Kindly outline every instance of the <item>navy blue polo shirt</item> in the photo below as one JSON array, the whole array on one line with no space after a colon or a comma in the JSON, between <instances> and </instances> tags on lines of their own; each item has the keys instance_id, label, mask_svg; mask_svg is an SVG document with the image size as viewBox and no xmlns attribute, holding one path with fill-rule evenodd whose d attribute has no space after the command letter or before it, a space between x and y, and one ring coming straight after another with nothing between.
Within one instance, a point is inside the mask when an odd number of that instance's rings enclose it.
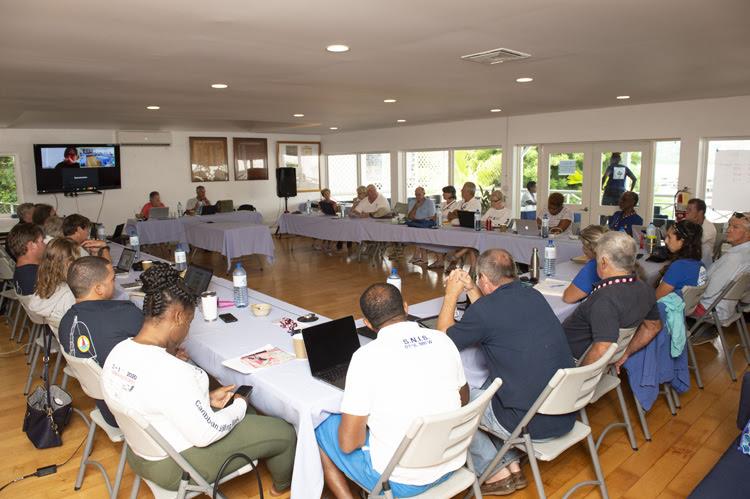
<instances>
[{"instance_id":1,"label":"navy blue polo shirt","mask_svg":"<svg viewBox=\"0 0 750 499\"><path fill-rule=\"evenodd\" d=\"M501 425L510 432L515 428L558 369L573 367L573 360L560 322L541 293L515 280L478 300L469 307L461 321L448 329L447 333L459 350L472 346L479 346L485 355L491 378L500 377L504 382L492 401L493 413ZM548 438L563 435L572 429L576 413L558 416L536 415L527 427L533 439Z\"/></svg>"},{"instance_id":2,"label":"navy blue polo shirt","mask_svg":"<svg viewBox=\"0 0 750 499\"><path fill-rule=\"evenodd\" d=\"M613 165L611 163L605 172L605 176L609 178L605 187L605 191L616 192L624 192L626 179L631 175L633 175L631 170L626 166L621 164Z\"/></svg>"},{"instance_id":3,"label":"navy blue polo shirt","mask_svg":"<svg viewBox=\"0 0 750 499\"><path fill-rule=\"evenodd\" d=\"M632 226L634 225L643 226L643 218L636 213L624 217L622 211L617 211L610 217L608 226L611 230L618 231L622 229L630 235L632 235Z\"/></svg>"}]
</instances>

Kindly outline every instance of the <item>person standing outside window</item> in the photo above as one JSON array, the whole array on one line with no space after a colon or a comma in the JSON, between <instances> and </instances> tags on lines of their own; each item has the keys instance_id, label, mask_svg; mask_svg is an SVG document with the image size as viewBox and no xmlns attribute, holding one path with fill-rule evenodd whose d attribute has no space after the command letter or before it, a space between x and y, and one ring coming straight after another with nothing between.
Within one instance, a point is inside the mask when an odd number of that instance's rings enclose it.
<instances>
[{"instance_id":1,"label":"person standing outside window","mask_svg":"<svg viewBox=\"0 0 750 499\"><path fill-rule=\"evenodd\" d=\"M634 190L637 182L637 178L633 172L625 165L621 164L621 153L617 152L613 152L610 159L610 163L602 178L602 186L603 192L602 201L602 205L609 206L617 206L622 195L626 190L625 186L626 178L630 178L631 182L630 191Z\"/></svg>"},{"instance_id":2,"label":"person standing outside window","mask_svg":"<svg viewBox=\"0 0 750 499\"><path fill-rule=\"evenodd\" d=\"M535 181L529 181L526 185L526 191L522 193L521 202L521 219L528 220L533 220L536 218L537 202L536 198L537 184Z\"/></svg>"}]
</instances>

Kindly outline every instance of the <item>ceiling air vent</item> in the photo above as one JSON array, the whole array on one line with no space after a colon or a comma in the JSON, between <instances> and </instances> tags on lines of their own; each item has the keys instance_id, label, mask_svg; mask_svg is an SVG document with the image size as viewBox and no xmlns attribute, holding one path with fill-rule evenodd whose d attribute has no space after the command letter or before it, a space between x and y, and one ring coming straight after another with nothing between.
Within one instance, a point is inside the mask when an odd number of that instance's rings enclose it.
<instances>
[{"instance_id":1,"label":"ceiling air vent","mask_svg":"<svg viewBox=\"0 0 750 499\"><path fill-rule=\"evenodd\" d=\"M482 64L491 65L512 61L520 60L529 58L532 55L525 53L505 48L498 48L490 50L472 54L461 56L461 59Z\"/></svg>"}]
</instances>

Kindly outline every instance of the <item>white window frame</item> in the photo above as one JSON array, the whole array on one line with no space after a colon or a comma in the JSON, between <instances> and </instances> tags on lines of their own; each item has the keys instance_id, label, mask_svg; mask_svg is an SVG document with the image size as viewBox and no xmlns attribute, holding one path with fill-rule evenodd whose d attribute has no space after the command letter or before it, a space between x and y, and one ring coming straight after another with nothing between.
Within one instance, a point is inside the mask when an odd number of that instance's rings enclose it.
<instances>
[{"instance_id":1,"label":"white window frame","mask_svg":"<svg viewBox=\"0 0 750 499\"><path fill-rule=\"evenodd\" d=\"M18 153L10 152L0 152L0 156L12 156L14 159L14 172L16 184L17 204L18 206L24 202L23 192L23 188L20 164L20 156ZM0 214L0 219L12 219L12 214Z\"/></svg>"},{"instance_id":2,"label":"white window frame","mask_svg":"<svg viewBox=\"0 0 750 499\"><path fill-rule=\"evenodd\" d=\"M326 178L327 184L330 184L330 177L328 167L328 156L335 156L354 155L356 159L356 170L357 186L362 185L362 170L361 155L374 154L389 155L389 175L392 181L392 162L391 153L387 151L366 151L364 152L343 152L326 154ZM329 188L329 185L325 186Z\"/></svg>"}]
</instances>

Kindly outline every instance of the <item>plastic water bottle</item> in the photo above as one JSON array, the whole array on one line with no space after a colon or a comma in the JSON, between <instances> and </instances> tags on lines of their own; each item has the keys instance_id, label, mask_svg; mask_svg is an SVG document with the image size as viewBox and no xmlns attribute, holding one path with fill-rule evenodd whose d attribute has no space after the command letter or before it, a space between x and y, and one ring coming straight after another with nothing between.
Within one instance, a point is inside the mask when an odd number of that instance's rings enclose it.
<instances>
[{"instance_id":1,"label":"plastic water bottle","mask_svg":"<svg viewBox=\"0 0 750 499\"><path fill-rule=\"evenodd\" d=\"M436 223L437 227L441 227L443 222L442 215L442 211L438 209L436 212Z\"/></svg>"},{"instance_id":2,"label":"plastic water bottle","mask_svg":"<svg viewBox=\"0 0 750 499\"><path fill-rule=\"evenodd\" d=\"M247 275L244 269L240 263L237 263L232 275L233 279L234 301L236 307L240 308L247 307L249 302L247 284Z\"/></svg>"},{"instance_id":3,"label":"plastic water bottle","mask_svg":"<svg viewBox=\"0 0 750 499\"><path fill-rule=\"evenodd\" d=\"M139 238L137 234L136 234L134 230L131 230L129 240L131 248L134 250L135 254L135 258L137 261L140 257L140 249Z\"/></svg>"},{"instance_id":4,"label":"plastic water bottle","mask_svg":"<svg viewBox=\"0 0 750 499\"><path fill-rule=\"evenodd\" d=\"M474 230L477 231L481 231L481 214L479 209L477 209L474 214Z\"/></svg>"},{"instance_id":5,"label":"plastic water bottle","mask_svg":"<svg viewBox=\"0 0 750 499\"><path fill-rule=\"evenodd\" d=\"M401 290L401 279L396 268L392 268L391 273L388 277L387 280L387 284L390 284L396 287L400 292Z\"/></svg>"},{"instance_id":6,"label":"plastic water bottle","mask_svg":"<svg viewBox=\"0 0 750 499\"><path fill-rule=\"evenodd\" d=\"M556 260L556 249L555 244L553 239L548 240L548 244L545 248L544 255L544 270L545 276L549 277L555 275Z\"/></svg>"},{"instance_id":7,"label":"plastic water bottle","mask_svg":"<svg viewBox=\"0 0 750 499\"><path fill-rule=\"evenodd\" d=\"M541 235L542 238L548 238L549 236L549 218L547 214L548 213L545 213L542 218Z\"/></svg>"},{"instance_id":8,"label":"plastic water bottle","mask_svg":"<svg viewBox=\"0 0 750 499\"><path fill-rule=\"evenodd\" d=\"M657 234L655 225L652 223L650 223L647 228L646 235L646 249L649 254L653 253L657 247Z\"/></svg>"},{"instance_id":9,"label":"plastic water bottle","mask_svg":"<svg viewBox=\"0 0 750 499\"><path fill-rule=\"evenodd\" d=\"M175 269L180 272L181 272L187 269L186 254L185 249L181 243L178 243L176 247L174 255L175 265Z\"/></svg>"},{"instance_id":10,"label":"plastic water bottle","mask_svg":"<svg viewBox=\"0 0 750 499\"><path fill-rule=\"evenodd\" d=\"M105 240L106 238L106 233L104 224L97 224L97 239L101 240Z\"/></svg>"},{"instance_id":11,"label":"plastic water bottle","mask_svg":"<svg viewBox=\"0 0 750 499\"><path fill-rule=\"evenodd\" d=\"M306 202L306 214L309 215L311 214L311 200L308 199Z\"/></svg>"},{"instance_id":12,"label":"plastic water bottle","mask_svg":"<svg viewBox=\"0 0 750 499\"><path fill-rule=\"evenodd\" d=\"M181 202L178 202L177 205L177 218L182 217L183 213L183 210Z\"/></svg>"}]
</instances>

